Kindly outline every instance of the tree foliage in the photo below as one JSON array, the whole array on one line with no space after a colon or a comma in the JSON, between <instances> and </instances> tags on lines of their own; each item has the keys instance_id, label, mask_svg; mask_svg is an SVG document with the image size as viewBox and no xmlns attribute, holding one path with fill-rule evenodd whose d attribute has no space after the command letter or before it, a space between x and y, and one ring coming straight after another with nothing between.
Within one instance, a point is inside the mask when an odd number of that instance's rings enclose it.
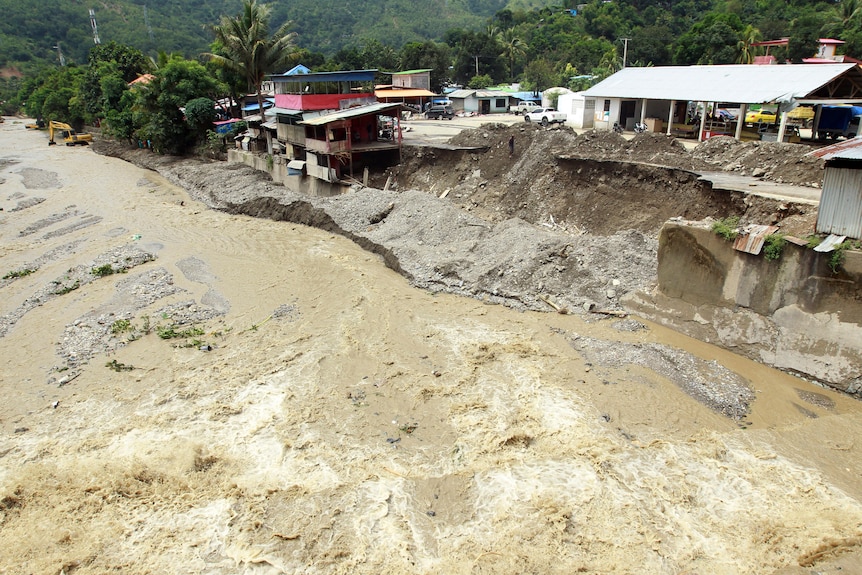
<instances>
[{"instance_id":1,"label":"tree foliage","mask_svg":"<svg viewBox=\"0 0 862 575\"><path fill-rule=\"evenodd\" d=\"M273 72L292 61L295 49L295 33L288 31L293 22L286 22L270 35L269 28L271 6L259 3L255 0L243 0L242 11L239 15L231 17L224 16L218 25L212 28L218 48L217 52L206 54L213 62L242 74L247 80L248 89L256 93L260 111L263 109L263 97L261 91L261 86L267 74Z\"/></svg>"}]
</instances>

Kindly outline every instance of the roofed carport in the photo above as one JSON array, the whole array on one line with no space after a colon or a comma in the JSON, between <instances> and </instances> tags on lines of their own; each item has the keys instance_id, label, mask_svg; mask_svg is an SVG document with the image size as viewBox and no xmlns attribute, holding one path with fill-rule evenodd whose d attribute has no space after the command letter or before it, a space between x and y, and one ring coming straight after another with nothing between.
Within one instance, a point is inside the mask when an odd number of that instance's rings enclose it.
<instances>
[{"instance_id":1,"label":"roofed carport","mask_svg":"<svg viewBox=\"0 0 862 575\"><path fill-rule=\"evenodd\" d=\"M675 102L724 102L742 104L741 117L749 104L780 104L784 113L800 103L821 104L862 102L862 69L855 64L798 64L794 65L742 65L643 67L623 69L584 92L585 97L612 99L642 100L641 119L643 123L647 100L670 101L669 134ZM783 114L778 134L782 135L786 124L786 114ZM739 121L735 135L739 139L742 123ZM701 117L701 135L706 114Z\"/></svg>"}]
</instances>

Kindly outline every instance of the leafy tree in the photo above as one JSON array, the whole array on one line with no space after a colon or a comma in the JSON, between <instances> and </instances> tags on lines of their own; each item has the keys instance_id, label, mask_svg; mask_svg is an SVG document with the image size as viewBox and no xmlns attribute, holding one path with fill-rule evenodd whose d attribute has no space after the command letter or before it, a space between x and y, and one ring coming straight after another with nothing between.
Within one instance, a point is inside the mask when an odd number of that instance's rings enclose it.
<instances>
[{"instance_id":1,"label":"leafy tree","mask_svg":"<svg viewBox=\"0 0 862 575\"><path fill-rule=\"evenodd\" d=\"M650 25L635 29L632 34L628 49L628 57L631 62L640 61L653 63L655 65L668 65L672 63L672 54L671 50L674 40L673 34L669 26L657 25Z\"/></svg>"},{"instance_id":2,"label":"leafy tree","mask_svg":"<svg viewBox=\"0 0 862 575\"><path fill-rule=\"evenodd\" d=\"M185 108L185 113L186 121L190 128L191 132L195 135L198 140L203 140L208 130L212 130L214 122L216 118L215 103L212 99L203 97L193 99L186 103Z\"/></svg>"},{"instance_id":3,"label":"leafy tree","mask_svg":"<svg viewBox=\"0 0 862 575\"><path fill-rule=\"evenodd\" d=\"M431 69L430 76L431 90L438 93L442 91L444 85L449 82L450 51L449 46L430 41L409 43L402 48L399 59L403 70L416 69Z\"/></svg>"},{"instance_id":4,"label":"leafy tree","mask_svg":"<svg viewBox=\"0 0 862 575\"><path fill-rule=\"evenodd\" d=\"M484 75L478 75L471 78L467 85L468 88L477 89L486 88L494 83L491 77L486 74Z\"/></svg>"},{"instance_id":5,"label":"leafy tree","mask_svg":"<svg viewBox=\"0 0 862 575\"><path fill-rule=\"evenodd\" d=\"M32 118L66 122L77 128L83 127L85 111L78 96L79 88L84 77L85 69L74 66L54 68L46 68L41 71L38 76L25 82L20 93L21 100L26 102L25 111Z\"/></svg>"},{"instance_id":6,"label":"leafy tree","mask_svg":"<svg viewBox=\"0 0 862 575\"><path fill-rule=\"evenodd\" d=\"M737 45L744 26L736 14L710 12L688 32L679 38L674 56L674 63L682 65L697 64L727 64L735 62L737 58Z\"/></svg>"},{"instance_id":7,"label":"leafy tree","mask_svg":"<svg viewBox=\"0 0 862 575\"><path fill-rule=\"evenodd\" d=\"M131 90L126 90L122 95L116 108L107 110L105 116L105 121L103 124L103 129L107 134L133 142L136 138L138 129L144 124L143 114L139 112L138 103L138 99L136 93Z\"/></svg>"},{"instance_id":8,"label":"leafy tree","mask_svg":"<svg viewBox=\"0 0 862 575\"><path fill-rule=\"evenodd\" d=\"M116 70L127 83L133 81L140 75L152 70L152 62L139 50L130 46L123 45L115 41L106 43L94 46L89 53L88 62L91 67L103 62L113 62L116 66Z\"/></svg>"},{"instance_id":9,"label":"leafy tree","mask_svg":"<svg viewBox=\"0 0 862 575\"><path fill-rule=\"evenodd\" d=\"M267 74L292 61L295 50L295 33L287 32L293 22L286 22L269 36L270 5L257 4L257 0L244 0L242 13L234 17L222 17L220 24L212 29L224 55L208 53L209 58L219 64L242 72L246 77L249 89L256 93L259 109L263 111L263 97L261 91L261 86Z\"/></svg>"},{"instance_id":10,"label":"leafy tree","mask_svg":"<svg viewBox=\"0 0 862 575\"><path fill-rule=\"evenodd\" d=\"M790 27L788 51L788 58L794 62L800 62L804 58L811 57L816 54L819 43L820 32L823 27L825 18L823 14L815 10L809 10L793 20Z\"/></svg>"},{"instance_id":11,"label":"leafy tree","mask_svg":"<svg viewBox=\"0 0 862 575\"><path fill-rule=\"evenodd\" d=\"M226 87L220 86L201 63L174 57L164 66L155 72L153 80L139 88L139 110L145 114L137 133L140 138L151 140L157 151L171 153L182 153L194 142L196 134L190 130L181 110L189 101L203 97L214 99L215 95L223 92Z\"/></svg>"},{"instance_id":12,"label":"leafy tree","mask_svg":"<svg viewBox=\"0 0 862 575\"><path fill-rule=\"evenodd\" d=\"M493 79L492 83L502 80L505 76L505 65L500 55L500 49L495 38L490 37L486 34L462 30L450 30L446 36L448 44L453 47L455 58L453 70L455 79L461 82L466 82L475 75L488 75Z\"/></svg>"},{"instance_id":13,"label":"leafy tree","mask_svg":"<svg viewBox=\"0 0 862 575\"><path fill-rule=\"evenodd\" d=\"M524 84L526 88L536 94L539 93L555 84L556 78L552 64L547 60L543 58L539 58L528 64L524 73Z\"/></svg>"}]
</instances>

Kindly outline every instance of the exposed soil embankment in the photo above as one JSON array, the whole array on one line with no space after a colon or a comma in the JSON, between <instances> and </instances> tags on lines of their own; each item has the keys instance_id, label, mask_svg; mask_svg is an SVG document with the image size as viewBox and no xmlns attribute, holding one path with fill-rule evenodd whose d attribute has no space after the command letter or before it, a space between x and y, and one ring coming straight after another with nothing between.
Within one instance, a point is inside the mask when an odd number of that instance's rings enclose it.
<instances>
[{"instance_id":1,"label":"exposed soil embankment","mask_svg":"<svg viewBox=\"0 0 862 575\"><path fill-rule=\"evenodd\" d=\"M390 175L400 189L421 189L437 195L445 194L448 200L491 221L514 217L541 224L553 223L570 231L605 235L632 228L655 236L663 223L674 216L688 219L721 218L736 214L745 223L780 224L786 232L802 235L813 232L816 213L811 207L724 190L713 190L710 184L699 180L698 171L725 171L796 185L817 186L822 176L822 160L806 157L807 147L774 143L740 143L730 138L714 138L689 151L679 141L659 134L642 134L629 141L612 132L589 131L579 135L568 129L544 129L528 125L488 124L479 129L466 131L452 139L451 144L482 149L466 150L445 150L423 147L405 148L404 161L373 182L381 186ZM515 152L510 156L507 143L510 137L515 136Z\"/></svg>"},{"instance_id":2,"label":"exposed soil embankment","mask_svg":"<svg viewBox=\"0 0 862 575\"><path fill-rule=\"evenodd\" d=\"M803 183L819 180L820 161L803 157L804 147L779 144L740 144L728 138L711 140L690 153L675 139L648 133L629 141L615 134L591 131L578 136L568 129L547 130L527 125L488 124L477 130L466 130L451 140L451 145L474 148L465 150L407 146L403 163L371 179L381 189L388 177L395 181L395 191L367 189L332 198L309 197L272 183L267 175L241 165L173 159L102 142L97 149L158 171L215 209L313 226L346 236L368 250L382 256L388 265L419 287L477 297L520 308L551 310L557 306L570 311L594 304L601 308L619 309L618 297L649 286L655 279L657 232L663 223L674 216L695 219L741 215L743 222L781 224L784 231L802 236L813 231L815 210L808 206L725 191L716 192L692 170L716 170L721 167L741 173L763 173L775 179ZM515 135L515 154L509 155L508 138Z\"/></svg>"},{"instance_id":3,"label":"exposed soil embankment","mask_svg":"<svg viewBox=\"0 0 862 575\"><path fill-rule=\"evenodd\" d=\"M159 171L167 178L187 189L192 196L219 210L313 226L346 236L368 250L381 255L389 267L406 277L417 287L469 296L522 309L579 311L591 303L607 309L621 309L618 300L623 294L648 286L655 278L657 240L639 231L626 229L607 236L580 235L576 237L555 226L535 226L517 217L492 222L467 212L448 201L420 191L386 191L369 188L330 198L305 196L273 184L266 175L245 166L192 160L172 160L143 151L102 144L98 150Z\"/></svg>"}]
</instances>

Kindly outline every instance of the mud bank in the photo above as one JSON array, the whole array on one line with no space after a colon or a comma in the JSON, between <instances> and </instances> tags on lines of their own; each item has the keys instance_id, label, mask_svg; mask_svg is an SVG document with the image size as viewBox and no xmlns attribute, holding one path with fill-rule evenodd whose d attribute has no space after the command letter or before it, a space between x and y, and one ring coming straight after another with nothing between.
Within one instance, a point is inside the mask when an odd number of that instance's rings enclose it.
<instances>
[{"instance_id":1,"label":"mud bank","mask_svg":"<svg viewBox=\"0 0 862 575\"><path fill-rule=\"evenodd\" d=\"M828 265L829 254L821 254L805 247L787 243L778 261L734 250L732 245L703 225L669 222L662 229L659 242L658 279L656 289L626 297L625 305L643 316L662 323L698 339L717 344L758 361L821 381L859 397L862 387L862 252L848 252L842 265L834 272Z\"/></svg>"},{"instance_id":2,"label":"mud bank","mask_svg":"<svg viewBox=\"0 0 862 575\"><path fill-rule=\"evenodd\" d=\"M147 168L156 169L171 181L184 187L197 199L218 210L310 225L347 237L372 252L381 255L388 266L405 276L416 286L438 292L455 293L524 310L582 312L585 305L620 311L619 297L654 281L657 241L636 230L624 230L608 236L583 235L573 236L560 226L535 226L517 217L491 222L423 191L405 190L354 189L349 193L332 197L312 197L272 183L267 175L240 164L188 160L176 161L138 150L104 146L99 149Z\"/></svg>"}]
</instances>

